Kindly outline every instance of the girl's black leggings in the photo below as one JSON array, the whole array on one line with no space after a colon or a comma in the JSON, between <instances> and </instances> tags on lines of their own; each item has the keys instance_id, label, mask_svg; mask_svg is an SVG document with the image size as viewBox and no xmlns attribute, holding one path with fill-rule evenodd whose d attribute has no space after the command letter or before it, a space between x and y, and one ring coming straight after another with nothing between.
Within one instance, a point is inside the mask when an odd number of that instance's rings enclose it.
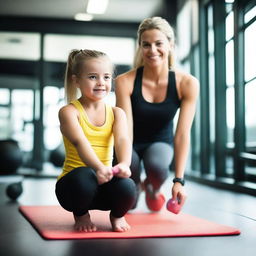
<instances>
[{"instance_id":1,"label":"girl's black leggings","mask_svg":"<svg viewBox=\"0 0 256 256\"><path fill-rule=\"evenodd\" d=\"M68 211L73 212L77 216L81 216L85 214L90 210L94 209L105 210L110 210L112 216L119 218L125 215L132 207L135 201L136 195L136 190L134 181L129 178L119 178L114 176L109 182L99 185L97 180L95 171L89 167L79 167L70 172L57 181L55 190L57 198L61 206Z\"/></svg>"}]
</instances>

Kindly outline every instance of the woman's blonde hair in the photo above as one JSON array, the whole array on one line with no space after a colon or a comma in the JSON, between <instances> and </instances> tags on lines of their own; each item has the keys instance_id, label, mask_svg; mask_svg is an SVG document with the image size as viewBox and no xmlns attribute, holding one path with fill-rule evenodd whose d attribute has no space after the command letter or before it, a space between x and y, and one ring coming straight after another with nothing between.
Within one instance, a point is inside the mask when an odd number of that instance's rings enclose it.
<instances>
[{"instance_id":1,"label":"woman's blonde hair","mask_svg":"<svg viewBox=\"0 0 256 256\"><path fill-rule=\"evenodd\" d=\"M93 58L108 57L104 52L93 50L83 49L85 50L79 50L75 49L70 52L70 53L68 57L65 74L65 83L64 81L65 87L65 97L68 104L72 101L77 99L78 95L78 91L76 87L73 83L72 76L72 75L76 75L78 78L81 74L82 68L85 62Z\"/></svg>"},{"instance_id":2,"label":"woman's blonde hair","mask_svg":"<svg viewBox=\"0 0 256 256\"><path fill-rule=\"evenodd\" d=\"M136 53L134 59L134 67L137 68L144 65L142 56L141 47L141 39L142 33L146 31L147 30L157 29L159 30L166 35L167 39L174 48L175 42L175 38L174 31L170 24L164 18L158 17L153 17L151 18L147 18L143 20L139 26L137 33L137 48ZM172 51L170 51L169 54L168 64L170 69L174 66L174 55Z\"/></svg>"}]
</instances>

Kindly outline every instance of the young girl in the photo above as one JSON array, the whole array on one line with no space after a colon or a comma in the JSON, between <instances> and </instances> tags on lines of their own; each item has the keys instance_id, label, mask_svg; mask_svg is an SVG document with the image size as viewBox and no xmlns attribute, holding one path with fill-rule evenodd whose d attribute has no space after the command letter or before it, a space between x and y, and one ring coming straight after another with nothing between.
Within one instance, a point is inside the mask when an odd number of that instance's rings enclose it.
<instances>
[{"instance_id":1,"label":"young girl","mask_svg":"<svg viewBox=\"0 0 256 256\"><path fill-rule=\"evenodd\" d=\"M111 89L113 67L109 59L106 54L98 51L90 50L73 50L69 55L66 69L65 86L68 105L60 109L59 113L60 127L63 137L66 152L66 156L62 173L58 178L56 185L56 196L61 206L68 211L73 212L75 223L75 228L80 231L90 232L96 231L96 227L91 221L88 210L93 209L106 210L110 210L110 221L112 225L113 231L123 232L130 228L124 216L134 203L135 199L135 183L128 177L132 174L129 167L131 160L131 143L129 138L126 117L124 111L117 107L112 107L104 103L104 99ZM118 162L116 167L119 170L117 174L113 174L112 169L113 146L115 150ZM77 89L80 91L81 97L77 99Z\"/></svg>"}]
</instances>

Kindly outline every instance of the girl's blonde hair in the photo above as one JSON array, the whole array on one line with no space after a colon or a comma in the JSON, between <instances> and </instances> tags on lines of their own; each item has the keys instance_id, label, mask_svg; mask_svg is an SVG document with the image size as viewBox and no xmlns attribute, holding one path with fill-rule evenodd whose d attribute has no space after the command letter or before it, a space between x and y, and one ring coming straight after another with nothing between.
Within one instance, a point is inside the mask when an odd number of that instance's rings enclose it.
<instances>
[{"instance_id":1,"label":"girl's blonde hair","mask_svg":"<svg viewBox=\"0 0 256 256\"><path fill-rule=\"evenodd\" d=\"M93 58L97 58L104 57L108 58L107 54L103 52L94 50L87 50L89 49L79 50L75 49L70 52L70 53L68 57L65 74L65 83L64 81L65 87L65 97L68 104L72 101L77 99L78 95L78 91L76 87L73 83L72 76L72 75L76 75L78 78L81 74L82 68L85 62Z\"/></svg>"},{"instance_id":2,"label":"girl's blonde hair","mask_svg":"<svg viewBox=\"0 0 256 256\"><path fill-rule=\"evenodd\" d=\"M141 47L141 39L142 33L146 31L147 30L157 29L161 31L161 32L165 34L172 47L174 47L175 43L175 38L174 31L170 24L164 19L160 17L154 17L150 18L147 18L143 20L139 26L137 33L137 48L134 60L134 67L137 68L144 65L142 56ZM174 66L174 55L172 51L170 51L169 54L168 64L170 69Z\"/></svg>"}]
</instances>

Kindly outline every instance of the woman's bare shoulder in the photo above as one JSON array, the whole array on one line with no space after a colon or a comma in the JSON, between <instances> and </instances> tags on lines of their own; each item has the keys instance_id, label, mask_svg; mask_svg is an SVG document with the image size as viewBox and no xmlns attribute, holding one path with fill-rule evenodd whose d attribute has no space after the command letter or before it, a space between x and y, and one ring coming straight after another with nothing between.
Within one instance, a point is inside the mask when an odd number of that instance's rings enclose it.
<instances>
[{"instance_id":1,"label":"woman's bare shoulder","mask_svg":"<svg viewBox=\"0 0 256 256\"><path fill-rule=\"evenodd\" d=\"M119 94L119 91L121 94L126 93L131 94L131 93L133 89L134 82L136 74L136 69L133 69L117 76L115 80L115 90L116 94Z\"/></svg>"},{"instance_id":2,"label":"woman's bare shoulder","mask_svg":"<svg viewBox=\"0 0 256 256\"><path fill-rule=\"evenodd\" d=\"M125 81L134 80L136 73L136 69L132 69L124 73L118 75L115 79L116 82L123 81Z\"/></svg>"},{"instance_id":3,"label":"woman's bare shoulder","mask_svg":"<svg viewBox=\"0 0 256 256\"><path fill-rule=\"evenodd\" d=\"M192 92L196 94L198 93L199 87L199 83L198 79L194 76L180 69L175 69L175 73L177 88L181 97L188 93L191 94Z\"/></svg>"},{"instance_id":4,"label":"woman's bare shoulder","mask_svg":"<svg viewBox=\"0 0 256 256\"><path fill-rule=\"evenodd\" d=\"M184 71L180 69L176 69L174 70L176 78L177 81L182 83L187 82L198 82L197 78L189 73Z\"/></svg>"}]
</instances>

